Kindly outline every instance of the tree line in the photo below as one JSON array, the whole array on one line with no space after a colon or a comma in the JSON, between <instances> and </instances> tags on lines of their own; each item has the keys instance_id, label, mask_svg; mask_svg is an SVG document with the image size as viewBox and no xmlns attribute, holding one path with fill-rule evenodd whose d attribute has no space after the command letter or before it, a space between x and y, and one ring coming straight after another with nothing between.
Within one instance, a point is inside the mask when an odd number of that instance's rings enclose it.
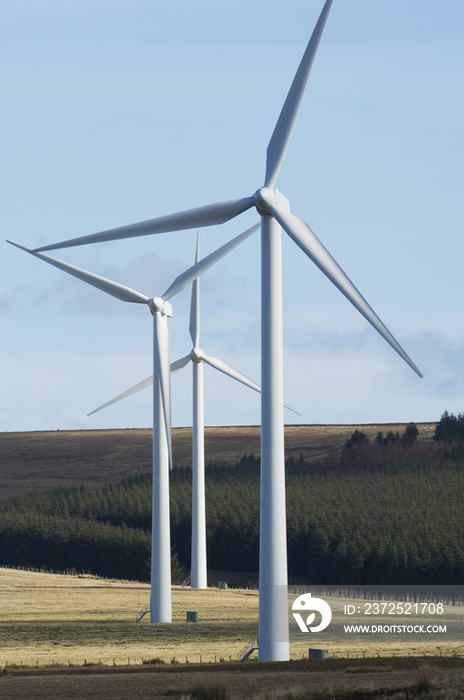
<instances>
[{"instance_id":1,"label":"tree line","mask_svg":"<svg viewBox=\"0 0 464 700\"><path fill-rule=\"evenodd\" d=\"M462 495L464 487L464 459L432 456L428 461L411 446L407 450L400 442L392 452L389 444L381 458L307 464L303 458L286 460L289 575L305 577L309 584L460 584L464 576L464 520L462 516ZM73 569L105 576L148 581L150 568L151 476L147 474L94 490L80 488L33 492L0 502L0 563L58 570ZM249 455L232 467L218 464L208 465L206 471L208 568L254 572L258 571L259 529L259 459ZM191 469L174 469L170 475L171 523L174 581L189 571L191 527ZM363 451L352 448L360 457Z\"/></svg>"},{"instance_id":2,"label":"tree line","mask_svg":"<svg viewBox=\"0 0 464 700\"><path fill-rule=\"evenodd\" d=\"M317 463L291 458L286 463L289 574L316 584L461 584L464 573L464 520L462 516L462 496L464 484L464 415L445 412L437 425L431 445L417 442L418 428L411 422L402 434L378 434L372 442L358 429L347 441L340 460ZM84 487L31 492L0 501L0 564L85 572L104 576L149 581L151 529L151 473L92 490ZM259 545L259 459L252 455L242 458L234 467L211 463L206 470L208 568L257 573ZM189 572L191 532L191 469L181 467L170 472L170 497L173 582L178 582Z\"/></svg>"}]
</instances>

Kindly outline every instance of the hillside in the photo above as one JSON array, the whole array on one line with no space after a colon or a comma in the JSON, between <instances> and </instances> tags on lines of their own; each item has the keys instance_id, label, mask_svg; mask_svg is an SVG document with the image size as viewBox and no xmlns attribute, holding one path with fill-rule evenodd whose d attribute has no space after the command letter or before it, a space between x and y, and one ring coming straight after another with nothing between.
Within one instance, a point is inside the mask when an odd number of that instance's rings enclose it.
<instances>
[{"instance_id":1,"label":"hillside","mask_svg":"<svg viewBox=\"0 0 464 700\"><path fill-rule=\"evenodd\" d=\"M122 430L60 431L0 433L0 499L29 490L76 486L96 487L108 482L116 482L126 477L143 474L151 471L151 431L147 429ZM338 458L345 442L357 426L370 437L374 437L378 431L404 431L405 424L388 424L384 425L295 425L285 427L286 457L303 455L306 461L313 461L330 457ZM260 447L259 426L241 427L231 426L227 427L210 427L205 429L205 449L207 463L235 464L243 455L259 455ZM191 466L191 428L174 428L173 433L173 458L175 467ZM434 423L419 423L419 441L430 441L435 427Z\"/></svg>"},{"instance_id":2,"label":"hillside","mask_svg":"<svg viewBox=\"0 0 464 700\"><path fill-rule=\"evenodd\" d=\"M371 438L370 443L354 443L340 455L347 438L361 434L351 426L290 426L287 430L286 489L288 576L314 584L354 585L397 584L460 585L464 575L464 522L462 518L462 494L464 490L464 455L461 445L438 444L431 439L436 426L420 426L421 442L410 444L395 440L393 435L404 433L404 426L360 426ZM58 571L73 570L111 577L145 581L149 573L151 516L150 436L148 431L109 431L101 432L23 434L11 440L3 470L4 496L0 501L0 563ZM260 478L257 428L220 428L208 430L208 461L206 472L207 541L209 569L251 573L258 571ZM177 466L170 475L170 515L173 576L180 582L190 567L192 484L190 464L190 430L174 432ZM380 431L386 439L372 440Z\"/></svg>"}]
</instances>

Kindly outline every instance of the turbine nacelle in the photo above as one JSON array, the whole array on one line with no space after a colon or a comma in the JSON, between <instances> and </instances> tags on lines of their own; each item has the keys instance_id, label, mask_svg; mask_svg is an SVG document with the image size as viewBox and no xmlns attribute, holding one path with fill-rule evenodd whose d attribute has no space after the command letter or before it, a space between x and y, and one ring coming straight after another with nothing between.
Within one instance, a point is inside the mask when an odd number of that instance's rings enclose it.
<instances>
[{"instance_id":1,"label":"turbine nacelle","mask_svg":"<svg viewBox=\"0 0 464 700\"><path fill-rule=\"evenodd\" d=\"M255 206L260 216L271 215L269 210L272 205L277 204L287 211L290 210L289 202L279 190L266 187L259 188L253 196Z\"/></svg>"},{"instance_id":2,"label":"turbine nacelle","mask_svg":"<svg viewBox=\"0 0 464 700\"><path fill-rule=\"evenodd\" d=\"M190 354L190 358L192 362L199 363L204 362L204 358L205 356L203 350L200 348L196 347L194 348L193 348Z\"/></svg>"},{"instance_id":3,"label":"turbine nacelle","mask_svg":"<svg viewBox=\"0 0 464 700\"><path fill-rule=\"evenodd\" d=\"M163 316L172 317L172 307L170 303L166 301L159 297L154 297L149 299L148 304L152 314L159 312Z\"/></svg>"}]
</instances>

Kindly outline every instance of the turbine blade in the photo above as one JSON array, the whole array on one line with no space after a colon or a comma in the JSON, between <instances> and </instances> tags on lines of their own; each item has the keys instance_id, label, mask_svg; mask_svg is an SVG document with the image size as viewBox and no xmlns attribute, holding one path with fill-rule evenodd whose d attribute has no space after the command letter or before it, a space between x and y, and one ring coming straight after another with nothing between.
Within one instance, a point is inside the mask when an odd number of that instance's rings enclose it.
<instances>
[{"instance_id":1,"label":"turbine blade","mask_svg":"<svg viewBox=\"0 0 464 700\"><path fill-rule=\"evenodd\" d=\"M170 370L171 376L181 370L191 359L191 358L190 354L170 364Z\"/></svg>"},{"instance_id":2,"label":"turbine blade","mask_svg":"<svg viewBox=\"0 0 464 700\"><path fill-rule=\"evenodd\" d=\"M131 395L140 391L152 385L153 383L153 374L150 377L135 385L129 389L110 400L92 411L87 415L89 416L109 406L126 398Z\"/></svg>"},{"instance_id":3,"label":"turbine blade","mask_svg":"<svg viewBox=\"0 0 464 700\"><path fill-rule=\"evenodd\" d=\"M284 407L288 409L296 414L300 416L302 416L302 414L295 409L291 407L291 406L286 403L284 403Z\"/></svg>"},{"instance_id":4,"label":"turbine blade","mask_svg":"<svg viewBox=\"0 0 464 700\"><path fill-rule=\"evenodd\" d=\"M150 301L149 297L141 294L132 289L74 266L41 253L37 253L32 250L11 241L6 241L13 245L33 255L79 279L122 301L136 303L142 303L146 304Z\"/></svg>"},{"instance_id":5,"label":"turbine blade","mask_svg":"<svg viewBox=\"0 0 464 700\"><path fill-rule=\"evenodd\" d=\"M217 370L238 381L259 393L261 393L261 386L249 378L248 377L221 360L207 356L203 352L201 356L203 361Z\"/></svg>"},{"instance_id":6,"label":"turbine blade","mask_svg":"<svg viewBox=\"0 0 464 700\"><path fill-rule=\"evenodd\" d=\"M151 376L135 385L87 414L89 416L105 408L130 396L148 387L153 385L153 374ZM171 375L181 370L190 360L190 355L189 355L171 364L170 369Z\"/></svg>"},{"instance_id":7,"label":"turbine blade","mask_svg":"<svg viewBox=\"0 0 464 700\"><path fill-rule=\"evenodd\" d=\"M214 225L221 224L239 215L254 205L253 196L240 199L227 201L201 207L121 227L36 248L33 252L38 252L60 248L77 246L94 243L128 238Z\"/></svg>"},{"instance_id":8,"label":"turbine blade","mask_svg":"<svg viewBox=\"0 0 464 700\"><path fill-rule=\"evenodd\" d=\"M165 302L178 293L194 280L201 275L213 265L245 240L261 227L259 222L253 226L195 264L176 278L176 279L161 297Z\"/></svg>"},{"instance_id":9,"label":"turbine blade","mask_svg":"<svg viewBox=\"0 0 464 700\"><path fill-rule=\"evenodd\" d=\"M236 380L259 393L261 393L261 386L231 366L219 359L207 356L202 352L201 357L203 361L219 371ZM284 402L284 406L298 415L302 415L300 413Z\"/></svg>"},{"instance_id":10,"label":"turbine blade","mask_svg":"<svg viewBox=\"0 0 464 700\"><path fill-rule=\"evenodd\" d=\"M367 302L324 246L307 224L274 203L269 209L273 215L288 234L294 241L357 309L366 319L418 375L422 378L422 374Z\"/></svg>"},{"instance_id":11,"label":"turbine blade","mask_svg":"<svg viewBox=\"0 0 464 700\"><path fill-rule=\"evenodd\" d=\"M167 316L161 317L159 357L160 365L159 364L160 389L163 408L164 420L168 450L170 470L173 468L172 451L171 411L170 363L170 341L167 326Z\"/></svg>"},{"instance_id":12,"label":"turbine blade","mask_svg":"<svg viewBox=\"0 0 464 700\"><path fill-rule=\"evenodd\" d=\"M327 19L333 0L326 1L299 66L293 81L267 148L267 157L265 183L266 187L273 188L285 156L303 95Z\"/></svg>"},{"instance_id":13,"label":"turbine blade","mask_svg":"<svg viewBox=\"0 0 464 700\"><path fill-rule=\"evenodd\" d=\"M190 310L189 330L193 344L193 348L197 348L199 345L199 333L200 329L199 324L199 280L197 277L192 284L192 288ZM197 240L195 256L195 264L199 263L199 231L197 234Z\"/></svg>"}]
</instances>

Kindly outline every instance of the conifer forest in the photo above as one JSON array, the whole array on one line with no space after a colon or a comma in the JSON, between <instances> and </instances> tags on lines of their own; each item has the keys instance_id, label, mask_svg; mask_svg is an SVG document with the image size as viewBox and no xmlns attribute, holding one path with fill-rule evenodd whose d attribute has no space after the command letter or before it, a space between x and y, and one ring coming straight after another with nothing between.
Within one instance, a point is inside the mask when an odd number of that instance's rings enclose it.
<instances>
[{"instance_id":1,"label":"conifer forest","mask_svg":"<svg viewBox=\"0 0 464 700\"><path fill-rule=\"evenodd\" d=\"M361 430L356 430L346 444L340 459L314 463L293 457L286 462L289 576L315 584L456 584L464 581L464 416L443 413L430 444L418 444L415 424L411 423L402 434L379 434L369 441ZM32 491L0 501L0 564L59 571L73 571L132 580L149 581L151 526L151 474L146 474L97 488L61 488L45 491ZM251 454L234 465L209 464L206 470L206 492L208 568L240 572L257 572L259 540L259 459ZM191 526L191 469L176 468L170 472L172 568L174 584L189 573Z\"/></svg>"}]
</instances>

